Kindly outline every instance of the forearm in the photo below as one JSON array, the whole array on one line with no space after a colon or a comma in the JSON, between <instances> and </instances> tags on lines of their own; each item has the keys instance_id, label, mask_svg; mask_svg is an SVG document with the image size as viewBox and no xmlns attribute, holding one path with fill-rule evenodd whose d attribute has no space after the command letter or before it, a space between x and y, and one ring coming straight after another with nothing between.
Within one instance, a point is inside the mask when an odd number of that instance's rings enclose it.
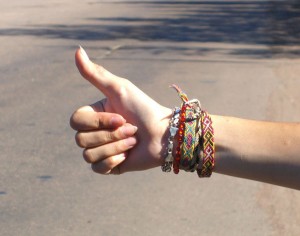
<instances>
[{"instance_id":1,"label":"forearm","mask_svg":"<svg viewBox=\"0 0 300 236\"><path fill-rule=\"evenodd\" d=\"M298 189L300 189L300 124L278 123L255 121L241 119L229 117L216 116L212 116L215 131L216 159L215 172L228 175L260 181L283 186Z\"/></svg>"}]
</instances>

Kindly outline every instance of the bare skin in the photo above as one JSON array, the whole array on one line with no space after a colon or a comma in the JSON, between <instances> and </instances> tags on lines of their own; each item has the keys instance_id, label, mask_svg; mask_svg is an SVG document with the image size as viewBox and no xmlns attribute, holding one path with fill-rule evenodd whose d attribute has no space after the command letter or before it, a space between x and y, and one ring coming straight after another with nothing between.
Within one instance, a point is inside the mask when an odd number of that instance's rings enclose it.
<instances>
[{"instance_id":1,"label":"bare skin","mask_svg":"<svg viewBox=\"0 0 300 236\"><path fill-rule=\"evenodd\" d=\"M171 110L158 104L129 81L112 74L102 67L91 62L83 49L78 49L75 56L76 64L81 74L85 78L103 93L107 98L92 105L83 107L74 112L70 121L71 127L78 131L75 137L77 144L84 149L83 154L85 160L92 165L94 171L101 174L120 174L131 171L144 170L160 166L164 160L167 138L168 123L171 116ZM215 172L238 177L260 181L283 186L300 190L300 123L281 123L254 121L230 117L212 116L215 131L216 153L216 163Z\"/></svg>"},{"instance_id":2,"label":"bare skin","mask_svg":"<svg viewBox=\"0 0 300 236\"><path fill-rule=\"evenodd\" d=\"M300 190L300 123L281 123L257 121L241 119L230 117L212 116L215 129L215 138L217 147L215 172L238 177L260 181L283 186Z\"/></svg>"},{"instance_id":3,"label":"bare skin","mask_svg":"<svg viewBox=\"0 0 300 236\"><path fill-rule=\"evenodd\" d=\"M115 76L100 66L93 64L88 58L83 49L79 49L76 53L76 64L81 74L85 78L101 91L108 98L103 101L95 103L94 105L81 108L74 113L71 119L71 125L75 130L82 131L90 131L84 135L80 131L77 135L77 143L80 143L82 147L86 148L84 151L84 157L87 162L92 163L92 169L99 173L121 173L138 170L143 170L159 166L162 162L163 158L162 147L164 137L167 130L168 122L171 115L171 110L160 105L140 90L128 80ZM118 132L113 130L120 125L125 124L125 119L129 128L130 124L139 128L134 136L124 139L105 145L101 139L106 136L102 134L108 130L114 132L112 136ZM111 124L112 117L125 118L114 125L107 126L104 124ZM93 145L88 145L92 135L97 141L90 141ZM110 116L106 113L118 113ZM103 145L98 145L98 140ZM98 130L98 134L93 133ZM113 139L118 140L115 136Z\"/></svg>"}]
</instances>

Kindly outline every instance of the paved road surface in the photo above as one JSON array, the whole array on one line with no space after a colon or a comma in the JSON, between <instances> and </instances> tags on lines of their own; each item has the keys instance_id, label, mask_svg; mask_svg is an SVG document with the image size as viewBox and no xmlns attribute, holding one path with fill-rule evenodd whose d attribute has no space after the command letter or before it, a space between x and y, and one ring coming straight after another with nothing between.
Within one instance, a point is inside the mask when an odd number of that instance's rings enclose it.
<instances>
[{"instance_id":1,"label":"paved road surface","mask_svg":"<svg viewBox=\"0 0 300 236\"><path fill-rule=\"evenodd\" d=\"M82 159L80 149L76 147L73 138L74 132L68 127L69 117L77 107L91 103L103 97L98 91L81 79L74 65L74 52L78 44L84 46L93 59L117 74L130 79L151 96L167 106L172 107L179 101L173 91L168 89L170 83L180 84L192 97L198 97L211 113L258 119L281 121L299 121L300 114L299 45L299 6L296 2L240 1L90 1L39 1L33 0L21 1L11 0L0 3L1 82L0 91L0 150L0 235L161 235L300 235L300 196L299 192L283 188L216 174L209 180L200 180L193 174L163 175L159 168L145 172L130 173L119 177L112 176L104 177L92 173Z\"/></svg>"}]
</instances>

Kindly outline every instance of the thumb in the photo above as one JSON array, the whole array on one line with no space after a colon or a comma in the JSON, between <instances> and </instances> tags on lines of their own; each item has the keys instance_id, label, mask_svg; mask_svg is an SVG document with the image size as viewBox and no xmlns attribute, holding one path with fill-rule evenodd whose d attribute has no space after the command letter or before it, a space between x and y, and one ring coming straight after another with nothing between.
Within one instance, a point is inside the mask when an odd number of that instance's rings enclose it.
<instances>
[{"instance_id":1,"label":"thumb","mask_svg":"<svg viewBox=\"0 0 300 236\"><path fill-rule=\"evenodd\" d=\"M78 69L82 76L107 96L114 92L114 91L118 91L121 78L112 74L101 66L93 63L89 58L87 54L84 49L80 46L80 48L76 51L75 55L75 59L76 65Z\"/></svg>"}]
</instances>

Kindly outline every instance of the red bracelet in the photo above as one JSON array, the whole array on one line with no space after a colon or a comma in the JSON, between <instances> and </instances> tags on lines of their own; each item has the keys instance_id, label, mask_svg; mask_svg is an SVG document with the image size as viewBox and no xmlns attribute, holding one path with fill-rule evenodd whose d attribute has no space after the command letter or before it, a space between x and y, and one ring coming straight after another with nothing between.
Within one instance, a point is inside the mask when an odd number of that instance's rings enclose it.
<instances>
[{"instance_id":1,"label":"red bracelet","mask_svg":"<svg viewBox=\"0 0 300 236\"><path fill-rule=\"evenodd\" d=\"M178 136L178 144L176 148L175 159L173 162L173 172L176 174L180 173L179 172L179 167L181 155L181 145L182 147L185 126L186 114L185 115L187 105L185 104L183 104L181 108L179 125Z\"/></svg>"}]
</instances>

